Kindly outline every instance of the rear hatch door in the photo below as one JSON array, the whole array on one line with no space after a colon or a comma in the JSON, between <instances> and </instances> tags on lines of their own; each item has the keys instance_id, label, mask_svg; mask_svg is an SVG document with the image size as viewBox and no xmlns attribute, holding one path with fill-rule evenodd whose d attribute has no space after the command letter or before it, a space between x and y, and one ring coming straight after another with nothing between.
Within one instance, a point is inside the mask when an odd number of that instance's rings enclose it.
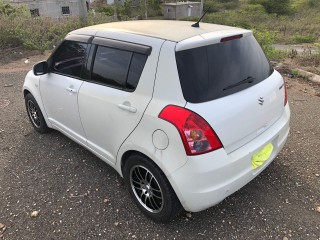
<instances>
[{"instance_id":1,"label":"rear hatch door","mask_svg":"<svg viewBox=\"0 0 320 240\"><path fill-rule=\"evenodd\" d=\"M199 47L176 52L176 57L179 76L183 94L187 102L186 107L202 116L212 127L220 139L227 153L234 151L262 133L272 125L281 115L284 109L284 83L282 77L278 72L274 71L259 45L252 35L246 36L238 35L234 38L226 38L226 40L219 43Z\"/></svg>"}]
</instances>

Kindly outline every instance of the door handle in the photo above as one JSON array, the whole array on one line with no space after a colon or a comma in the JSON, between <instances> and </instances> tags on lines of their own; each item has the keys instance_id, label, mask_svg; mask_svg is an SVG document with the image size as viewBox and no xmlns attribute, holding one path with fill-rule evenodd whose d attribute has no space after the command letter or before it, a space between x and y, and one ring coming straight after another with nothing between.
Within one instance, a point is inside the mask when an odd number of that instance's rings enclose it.
<instances>
[{"instance_id":1,"label":"door handle","mask_svg":"<svg viewBox=\"0 0 320 240\"><path fill-rule=\"evenodd\" d=\"M71 93L76 93L78 92L74 89L70 87L66 88L67 91Z\"/></svg>"},{"instance_id":2,"label":"door handle","mask_svg":"<svg viewBox=\"0 0 320 240\"><path fill-rule=\"evenodd\" d=\"M123 110L130 111L128 112L136 113L137 111L137 109L133 107L129 106L125 104L118 104L118 107Z\"/></svg>"}]
</instances>

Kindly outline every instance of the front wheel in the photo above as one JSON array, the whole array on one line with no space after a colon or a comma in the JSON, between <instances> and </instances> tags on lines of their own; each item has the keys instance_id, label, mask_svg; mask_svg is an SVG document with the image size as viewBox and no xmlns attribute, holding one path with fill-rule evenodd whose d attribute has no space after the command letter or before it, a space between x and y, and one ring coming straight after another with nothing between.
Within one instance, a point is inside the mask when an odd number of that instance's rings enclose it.
<instances>
[{"instance_id":1,"label":"front wheel","mask_svg":"<svg viewBox=\"0 0 320 240\"><path fill-rule=\"evenodd\" d=\"M49 131L49 129L46 123L42 113L34 97L29 93L25 96L25 103L27 112L30 120L35 130L41 133L44 133Z\"/></svg>"},{"instance_id":2,"label":"front wheel","mask_svg":"<svg viewBox=\"0 0 320 240\"><path fill-rule=\"evenodd\" d=\"M124 176L126 184L132 198L143 213L150 218L157 222L167 222L174 218L182 209L181 205L175 193L163 172L149 159L139 154L134 154L128 158L124 167Z\"/></svg>"}]
</instances>

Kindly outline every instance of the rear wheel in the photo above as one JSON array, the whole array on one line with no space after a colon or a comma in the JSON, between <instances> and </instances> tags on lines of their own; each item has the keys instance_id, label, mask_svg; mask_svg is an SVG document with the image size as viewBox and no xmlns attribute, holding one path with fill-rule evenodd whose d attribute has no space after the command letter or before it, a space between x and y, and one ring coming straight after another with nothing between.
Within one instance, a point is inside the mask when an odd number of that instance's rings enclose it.
<instances>
[{"instance_id":1,"label":"rear wheel","mask_svg":"<svg viewBox=\"0 0 320 240\"><path fill-rule=\"evenodd\" d=\"M27 112L30 120L35 130L41 133L44 133L49 131L49 129L46 123L42 113L36 101L32 95L33 94L28 93L25 97L25 103Z\"/></svg>"},{"instance_id":2,"label":"rear wheel","mask_svg":"<svg viewBox=\"0 0 320 240\"><path fill-rule=\"evenodd\" d=\"M150 159L138 154L134 154L128 158L124 167L124 176L126 184L131 196L142 212L147 216L157 222L167 222L174 218L182 209L181 205L176 195L167 179L163 173Z\"/></svg>"}]
</instances>

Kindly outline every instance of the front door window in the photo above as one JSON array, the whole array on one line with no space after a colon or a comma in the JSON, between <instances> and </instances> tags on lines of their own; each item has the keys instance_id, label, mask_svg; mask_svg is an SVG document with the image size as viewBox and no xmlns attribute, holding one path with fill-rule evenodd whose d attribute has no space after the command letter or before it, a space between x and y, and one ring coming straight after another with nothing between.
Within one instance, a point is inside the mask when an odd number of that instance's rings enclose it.
<instances>
[{"instance_id":1,"label":"front door window","mask_svg":"<svg viewBox=\"0 0 320 240\"><path fill-rule=\"evenodd\" d=\"M85 62L87 44L73 41L66 41L62 43L62 44L53 56L52 67L52 72L58 73L72 77L80 78L82 70L82 68Z\"/></svg>"}]
</instances>

